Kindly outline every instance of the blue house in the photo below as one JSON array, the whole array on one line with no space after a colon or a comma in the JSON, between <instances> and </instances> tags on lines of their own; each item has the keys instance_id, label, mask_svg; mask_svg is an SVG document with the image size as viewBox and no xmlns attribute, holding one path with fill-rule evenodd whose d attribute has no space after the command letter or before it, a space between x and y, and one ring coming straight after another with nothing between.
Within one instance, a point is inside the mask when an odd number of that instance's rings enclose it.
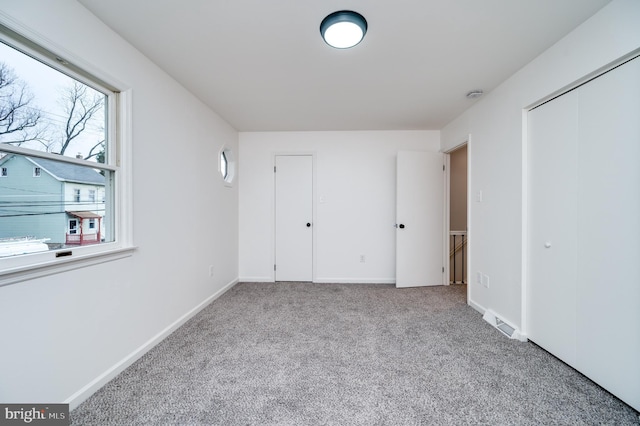
<instances>
[{"instance_id":1,"label":"blue house","mask_svg":"<svg viewBox=\"0 0 640 426\"><path fill-rule=\"evenodd\" d=\"M31 239L46 239L48 246L59 247L66 245L79 245L99 243L104 235L103 220L105 209L105 177L92 168L78 165L61 163L56 161L11 154L0 159L0 240L8 241L27 237Z\"/></svg>"}]
</instances>

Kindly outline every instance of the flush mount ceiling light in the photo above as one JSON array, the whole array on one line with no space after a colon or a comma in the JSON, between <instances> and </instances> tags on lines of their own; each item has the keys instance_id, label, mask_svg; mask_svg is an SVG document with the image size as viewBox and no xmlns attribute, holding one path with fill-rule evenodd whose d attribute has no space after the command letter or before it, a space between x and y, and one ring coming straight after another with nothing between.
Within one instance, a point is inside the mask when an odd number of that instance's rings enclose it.
<instances>
[{"instance_id":1,"label":"flush mount ceiling light","mask_svg":"<svg viewBox=\"0 0 640 426\"><path fill-rule=\"evenodd\" d=\"M329 45L335 48L342 49L350 48L360 43L367 31L367 22L363 16L356 12L344 10L335 12L329 15L321 22L320 29L321 34L325 42Z\"/></svg>"},{"instance_id":2,"label":"flush mount ceiling light","mask_svg":"<svg viewBox=\"0 0 640 426\"><path fill-rule=\"evenodd\" d=\"M481 90L473 90L469 92L468 92L466 96L467 98L472 99L478 98L482 96L484 92Z\"/></svg>"}]
</instances>

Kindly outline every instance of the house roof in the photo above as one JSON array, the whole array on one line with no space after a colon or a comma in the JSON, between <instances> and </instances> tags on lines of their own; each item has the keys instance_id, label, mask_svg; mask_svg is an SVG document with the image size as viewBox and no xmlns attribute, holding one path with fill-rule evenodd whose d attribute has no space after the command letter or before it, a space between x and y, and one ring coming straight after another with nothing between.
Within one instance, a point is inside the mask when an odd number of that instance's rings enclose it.
<instances>
[{"instance_id":1,"label":"house roof","mask_svg":"<svg viewBox=\"0 0 640 426\"><path fill-rule=\"evenodd\" d=\"M81 219L101 218L102 216L93 212L89 211L66 211L67 214Z\"/></svg>"},{"instance_id":2,"label":"house roof","mask_svg":"<svg viewBox=\"0 0 640 426\"><path fill-rule=\"evenodd\" d=\"M95 170L90 168L73 164L59 162L52 160L37 158L25 157L30 161L43 169L55 178L62 181L90 184L103 185L105 184L105 177Z\"/></svg>"}]
</instances>

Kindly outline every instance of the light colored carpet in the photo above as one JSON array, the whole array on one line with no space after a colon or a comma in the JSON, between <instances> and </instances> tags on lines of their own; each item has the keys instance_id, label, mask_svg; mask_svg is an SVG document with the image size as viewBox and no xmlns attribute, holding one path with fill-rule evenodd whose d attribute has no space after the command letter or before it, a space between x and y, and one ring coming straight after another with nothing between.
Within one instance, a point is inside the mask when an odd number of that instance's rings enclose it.
<instances>
[{"instance_id":1,"label":"light colored carpet","mask_svg":"<svg viewBox=\"0 0 640 426\"><path fill-rule=\"evenodd\" d=\"M72 424L93 425L432 425L461 424L514 425L639 424L638 413L580 374L535 345L509 340L483 321L480 315L465 304L466 286L397 289L388 285L351 285L296 283L240 283L193 318L71 413Z\"/></svg>"}]
</instances>

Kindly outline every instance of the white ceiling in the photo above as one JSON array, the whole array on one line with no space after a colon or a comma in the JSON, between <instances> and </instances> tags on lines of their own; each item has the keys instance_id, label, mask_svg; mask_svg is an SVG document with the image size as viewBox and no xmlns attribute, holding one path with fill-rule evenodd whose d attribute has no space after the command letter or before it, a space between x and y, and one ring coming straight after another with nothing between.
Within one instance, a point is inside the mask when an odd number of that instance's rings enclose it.
<instances>
[{"instance_id":1,"label":"white ceiling","mask_svg":"<svg viewBox=\"0 0 640 426\"><path fill-rule=\"evenodd\" d=\"M385 130L440 129L472 104L465 96L468 91L478 88L488 92L604 6L609 0L327 0L78 0L87 8L217 112L239 131L350 130ZM355 49L337 50L325 45L319 34L319 24L328 13L346 9L354 10L365 16L370 27L365 38Z\"/></svg>"}]
</instances>

